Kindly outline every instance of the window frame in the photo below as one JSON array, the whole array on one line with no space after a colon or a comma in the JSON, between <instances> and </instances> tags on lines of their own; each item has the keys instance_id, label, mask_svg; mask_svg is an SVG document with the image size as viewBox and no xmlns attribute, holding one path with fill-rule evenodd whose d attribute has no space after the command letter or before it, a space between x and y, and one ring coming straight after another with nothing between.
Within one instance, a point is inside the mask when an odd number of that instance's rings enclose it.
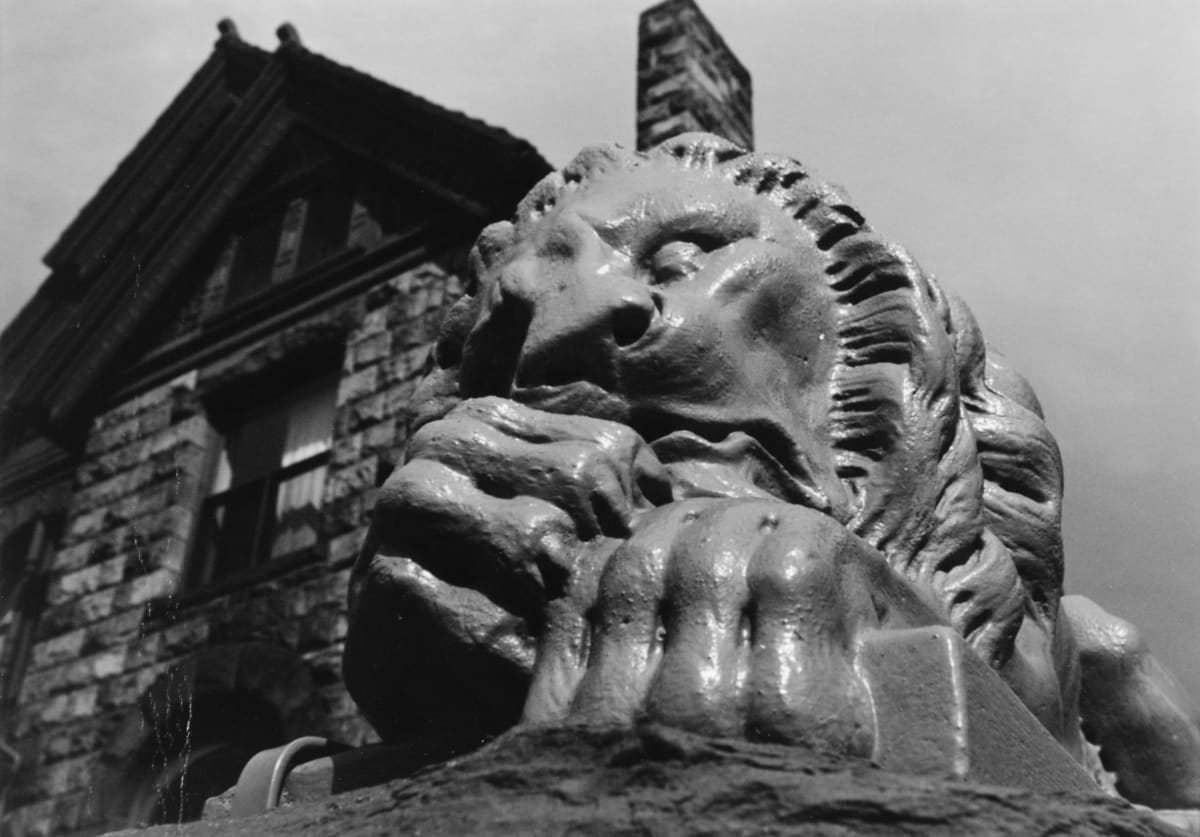
<instances>
[{"instance_id":1,"label":"window frame","mask_svg":"<svg viewBox=\"0 0 1200 837\"><path fill-rule=\"evenodd\" d=\"M48 578L47 563L62 533L64 516L60 510L36 516L7 532L0 547L9 552L3 557L16 565L16 580L12 589L5 592L4 610L0 617L7 616L9 620L3 651L0 655L0 743L11 731L11 725L15 723L20 694L28 667L40 619L45 609Z\"/></svg>"},{"instance_id":2,"label":"window frame","mask_svg":"<svg viewBox=\"0 0 1200 837\"><path fill-rule=\"evenodd\" d=\"M254 405L240 406L256 389L253 381L244 381L236 388L240 398L229 392L210 412L210 447L204 494L198 505L184 577L184 590L203 590L261 574L269 565L292 566L292 558L322 547L326 538L318 530L316 542L272 556L272 540L280 531L277 510L280 488L292 479L330 465L336 431L336 397L340 379L340 366L318 362L315 375L299 382L299 368L310 372L314 367L298 363L288 365L292 374L281 374L275 369L270 376L275 382L254 398ZM327 446L322 450L286 465L276 464L267 471L240 482L232 475L230 486L214 493L221 456L228 450L229 438L242 427L280 407L279 401L302 403L306 395L325 393L331 401ZM247 498L255 505L249 526L250 536L234 535L230 543L222 542L231 535L222 532L224 522L216 519L215 513L241 498ZM327 473L323 479L316 509L322 510Z\"/></svg>"},{"instance_id":3,"label":"window frame","mask_svg":"<svg viewBox=\"0 0 1200 837\"><path fill-rule=\"evenodd\" d=\"M192 577L187 586L196 587L206 585L285 557L288 553L273 558L270 554L271 539L279 522L274 508L280 486L288 480L327 465L331 457L331 448L301 460L273 470L261 476L205 497L201 507L200 529L197 534L196 559L200 551L205 551L203 564L196 560L190 570ZM221 550L226 546L217 542L212 550L205 550L206 543L220 537L219 525L212 522L215 510L242 495L252 497L258 506L253 519L250 547L246 552L246 559L229 569L218 571ZM211 535L206 530L214 528L219 531Z\"/></svg>"}]
</instances>

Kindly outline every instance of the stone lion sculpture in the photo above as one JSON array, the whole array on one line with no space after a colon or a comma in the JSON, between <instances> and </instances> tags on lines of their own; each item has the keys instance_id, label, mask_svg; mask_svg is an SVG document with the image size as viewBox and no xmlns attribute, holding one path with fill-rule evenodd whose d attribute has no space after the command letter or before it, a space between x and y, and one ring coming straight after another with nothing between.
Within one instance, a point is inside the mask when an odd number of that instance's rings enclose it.
<instances>
[{"instance_id":1,"label":"stone lion sculpture","mask_svg":"<svg viewBox=\"0 0 1200 837\"><path fill-rule=\"evenodd\" d=\"M1063 596L1060 457L1033 391L984 341L968 309L869 225L841 191L792 159L747 152L715 136L690 133L642 154L611 146L591 148L534 187L509 222L488 226L473 249L471 291L450 312L435 350L436 366L418 392L405 463L381 489L371 532L354 572L344 674L351 693L385 740L437 739L453 752L520 722L624 724L647 718L711 735L823 745L869 756L872 744L870 698L854 659L864 631L950 624L1070 754L1085 764L1097 752L1127 798L1159 807L1200 806L1200 735L1177 685L1145 651L1133 628L1084 599Z\"/></svg>"}]
</instances>

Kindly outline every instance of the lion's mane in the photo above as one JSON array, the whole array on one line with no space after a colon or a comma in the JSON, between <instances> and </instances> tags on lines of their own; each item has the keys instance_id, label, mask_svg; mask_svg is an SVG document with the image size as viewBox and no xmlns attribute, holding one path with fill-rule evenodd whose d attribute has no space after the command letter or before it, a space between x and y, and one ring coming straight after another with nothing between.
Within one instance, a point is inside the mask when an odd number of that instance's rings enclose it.
<instances>
[{"instance_id":1,"label":"lion's mane","mask_svg":"<svg viewBox=\"0 0 1200 837\"><path fill-rule=\"evenodd\" d=\"M1039 619L1054 623L1062 588L1061 459L1030 387L985 346L976 322L964 304L948 294L902 249L876 234L840 188L826 182L794 159L748 152L717 136L687 133L642 153L611 145L586 149L561 171L546 176L521 202L512 221L485 228L471 254L476 277L564 195L610 172L665 164L704 171L768 198L808 233L824 260L824 276L837 301L836 356L830 386L828 435L838 476L852 501L844 525L881 551L891 566L910 580L982 656L998 668L1007 661L1023 619L1033 608ZM457 398L457 362L475 309L469 296L449 315L436 351L438 366L417 396L429 400L415 420L418 424L445 413Z\"/></svg>"}]
</instances>

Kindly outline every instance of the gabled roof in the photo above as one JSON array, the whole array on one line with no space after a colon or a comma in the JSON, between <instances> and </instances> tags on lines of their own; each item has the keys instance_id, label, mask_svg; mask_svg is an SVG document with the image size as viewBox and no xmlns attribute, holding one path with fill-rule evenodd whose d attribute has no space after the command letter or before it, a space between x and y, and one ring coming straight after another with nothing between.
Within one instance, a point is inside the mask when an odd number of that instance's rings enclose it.
<instances>
[{"instance_id":1,"label":"gabled roof","mask_svg":"<svg viewBox=\"0 0 1200 837\"><path fill-rule=\"evenodd\" d=\"M291 129L300 124L481 222L507 216L524 192L551 168L533 146L501 129L440 106L304 49L290 24L279 27L280 46L273 54L242 42L231 22L222 20L213 53L44 256L53 273L0 337L0 418L8 432L24 424L52 436L80 420L79 407L133 333L172 286L173 281Z\"/></svg>"}]
</instances>

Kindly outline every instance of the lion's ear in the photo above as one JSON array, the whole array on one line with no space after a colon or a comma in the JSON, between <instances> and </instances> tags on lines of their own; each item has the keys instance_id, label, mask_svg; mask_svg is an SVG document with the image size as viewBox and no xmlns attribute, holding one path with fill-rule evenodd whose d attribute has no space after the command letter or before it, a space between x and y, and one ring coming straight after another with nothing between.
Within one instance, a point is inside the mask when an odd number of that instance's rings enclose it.
<instances>
[{"instance_id":1,"label":"lion's ear","mask_svg":"<svg viewBox=\"0 0 1200 837\"><path fill-rule=\"evenodd\" d=\"M471 250L469 258L469 267L470 283L467 289L467 294L476 294L480 280L497 262L502 254L512 245L515 238L515 229L512 223L505 221L491 224L484 228Z\"/></svg>"},{"instance_id":2,"label":"lion's ear","mask_svg":"<svg viewBox=\"0 0 1200 837\"><path fill-rule=\"evenodd\" d=\"M450 307L440 328L434 347L434 360L439 369L448 369L459 366L465 343L479 315L480 304L478 295L464 295Z\"/></svg>"}]
</instances>

